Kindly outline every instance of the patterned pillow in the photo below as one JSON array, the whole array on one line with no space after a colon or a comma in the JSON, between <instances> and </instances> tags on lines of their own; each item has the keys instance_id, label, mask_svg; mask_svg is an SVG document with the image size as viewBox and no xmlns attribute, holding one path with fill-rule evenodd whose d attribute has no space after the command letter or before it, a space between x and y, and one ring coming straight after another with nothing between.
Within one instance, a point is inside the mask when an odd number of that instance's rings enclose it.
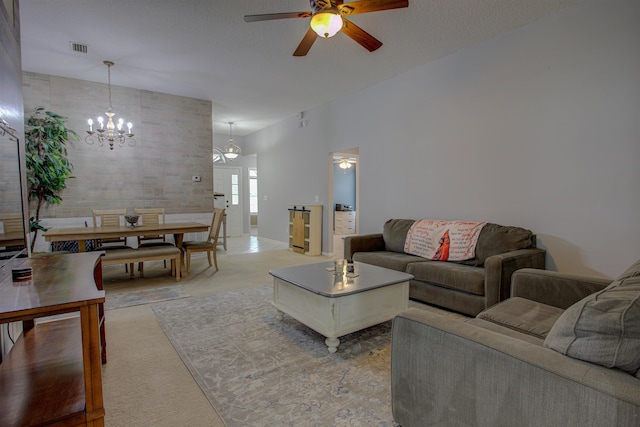
<instances>
[{"instance_id":1,"label":"patterned pillow","mask_svg":"<svg viewBox=\"0 0 640 427\"><path fill-rule=\"evenodd\" d=\"M611 368L615 367L631 373L636 372L640 367L640 275L629 274L628 270L623 275L604 289L587 297L568 308L555 323L544 342L544 346L552 349L570 357L595 363ZM636 267L640 266L637 262Z\"/></svg>"}]
</instances>

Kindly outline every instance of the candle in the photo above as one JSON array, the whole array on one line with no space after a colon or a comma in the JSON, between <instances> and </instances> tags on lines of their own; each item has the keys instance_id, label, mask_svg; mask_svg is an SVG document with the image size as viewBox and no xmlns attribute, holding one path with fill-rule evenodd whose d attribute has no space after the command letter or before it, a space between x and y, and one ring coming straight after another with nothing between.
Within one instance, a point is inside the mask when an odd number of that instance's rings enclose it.
<instances>
[{"instance_id":1,"label":"candle","mask_svg":"<svg viewBox=\"0 0 640 427\"><path fill-rule=\"evenodd\" d=\"M104 126L104 121L103 117L99 116L101 117L98 117L99 127L101 130Z\"/></svg>"},{"instance_id":2,"label":"candle","mask_svg":"<svg viewBox=\"0 0 640 427\"><path fill-rule=\"evenodd\" d=\"M128 129L128 133L131 134L132 132L131 133L132 128L132 124L133 123L129 122L127 124Z\"/></svg>"},{"instance_id":3,"label":"candle","mask_svg":"<svg viewBox=\"0 0 640 427\"><path fill-rule=\"evenodd\" d=\"M92 131L93 120L92 119L88 119L89 129L89 131Z\"/></svg>"}]
</instances>

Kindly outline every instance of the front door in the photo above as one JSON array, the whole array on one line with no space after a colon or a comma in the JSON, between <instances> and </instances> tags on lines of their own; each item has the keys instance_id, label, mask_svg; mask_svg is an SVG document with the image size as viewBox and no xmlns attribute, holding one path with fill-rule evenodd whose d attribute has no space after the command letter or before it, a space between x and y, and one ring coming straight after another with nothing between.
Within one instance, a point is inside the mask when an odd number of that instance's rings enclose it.
<instances>
[{"instance_id":1,"label":"front door","mask_svg":"<svg viewBox=\"0 0 640 427\"><path fill-rule=\"evenodd\" d=\"M226 224L227 236L241 236L243 233L243 226L242 215L243 211L241 189L241 168L214 165L214 192L223 193L225 200Z\"/></svg>"}]
</instances>

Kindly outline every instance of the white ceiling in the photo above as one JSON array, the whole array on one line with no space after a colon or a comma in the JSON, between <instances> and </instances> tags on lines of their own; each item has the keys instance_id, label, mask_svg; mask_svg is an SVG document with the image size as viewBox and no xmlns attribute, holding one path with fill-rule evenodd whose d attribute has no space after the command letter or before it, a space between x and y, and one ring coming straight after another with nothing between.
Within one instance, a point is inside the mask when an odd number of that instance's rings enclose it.
<instances>
[{"instance_id":1,"label":"white ceiling","mask_svg":"<svg viewBox=\"0 0 640 427\"><path fill-rule=\"evenodd\" d=\"M354 15L349 19L385 44L372 54L342 33L330 39L318 39L306 57L293 57L292 53L308 29L308 19L289 19L244 23L243 16L249 14L310 11L308 0L20 0L23 70L104 83L108 80L105 59L116 62L111 71L112 84L202 99L212 100L214 108L214 133L228 133L228 121L235 121L234 135L246 135L301 112L390 78L415 67L528 23L585 0L410 0L408 8ZM68 42L88 44L88 54L73 53ZM117 111L117 98L112 102Z\"/></svg>"}]
</instances>

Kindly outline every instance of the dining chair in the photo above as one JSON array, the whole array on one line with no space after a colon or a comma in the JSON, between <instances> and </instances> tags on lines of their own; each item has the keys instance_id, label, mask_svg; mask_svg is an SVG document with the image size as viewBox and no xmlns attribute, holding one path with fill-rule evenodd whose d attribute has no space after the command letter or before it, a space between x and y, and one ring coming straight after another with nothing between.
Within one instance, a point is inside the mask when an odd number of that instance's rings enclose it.
<instances>
[{"instance_id":1,"label":"dining chair","mask_svg":"<svg viewBox=\"0 0 640 427\"><path fill-rule=\"evenodd\" d=\"M17 213L15 214L0 214L0 223L2 223L2 227L5 234L14 233L24 233L23 226L23 218L21 213ZM17 246L13 246L5 248L8 250L17 250L22 249L26 246L22 245Z\"/></svg>"},{"instance_id":2,"label":"dining chair","mask_svg":"<svg viewBox=\"0 0 640 427\"><path fill-rule=\"evenodd\" d=\"M93 209L92 211L93 223L95 227L116 227L122 225L121 220L126 214L126 209ZM101 239L97 241L95 250L105 250L126 249L131 247L127 245L126 237L115 238ZM133 263L129 264L131 265L125 264L125 271L128 271L128 267L132 268L133 272Z\"/></svg>"},{"instance_id":3,"label":"dining chair","mask_svg":"<svg viewBox=\"0 0 640 427\"><path fill-rule=\"evenodd\" d=\"M213 261L216 271L218 271L217 258L217 243L225 210L220 208L215 208L213 214L211 226L209 229L208 237L206 241L185 241L182 245L183 252L186 256L186 266L187 272L190 272L190 265L191 253L196 252L207 252L209 266L212 266L212 259L211 255L213 254Z\"/></svg>"},{"instance_id":4,"label":"dining chair","mask_svg":"<svg viewBox=\"0 0 640 427\"><path fill-rule=\"evenodd\" d=\"M134 208L134 214L140 216L139 220L142 225L148 225L152 226L166 223L165 222L165 213L164 208ZM166 241L166 238L164 234L155 234L153 235L138 236L138 247L167 246L174 246L173 243ZM143 274L143 263L142 262L137 266L142 276ZM164 261L164 267L167 267L166 258Z\"/></svg>"},{"instance_id":5,"label":"dining chair","mask_svg":"<svg viewBox=\"0 0 640 427\"><path fill-rule=\"evenodd\" d=\"M139 216L141 224L153 226L163 224L165 223L165 213L164 208L134 208L134 214ZM157 234L153 235L138 236L138 246L144 246L173 245L171 242L167 242L164 234Z\"/></svg>"}]
</instances>

